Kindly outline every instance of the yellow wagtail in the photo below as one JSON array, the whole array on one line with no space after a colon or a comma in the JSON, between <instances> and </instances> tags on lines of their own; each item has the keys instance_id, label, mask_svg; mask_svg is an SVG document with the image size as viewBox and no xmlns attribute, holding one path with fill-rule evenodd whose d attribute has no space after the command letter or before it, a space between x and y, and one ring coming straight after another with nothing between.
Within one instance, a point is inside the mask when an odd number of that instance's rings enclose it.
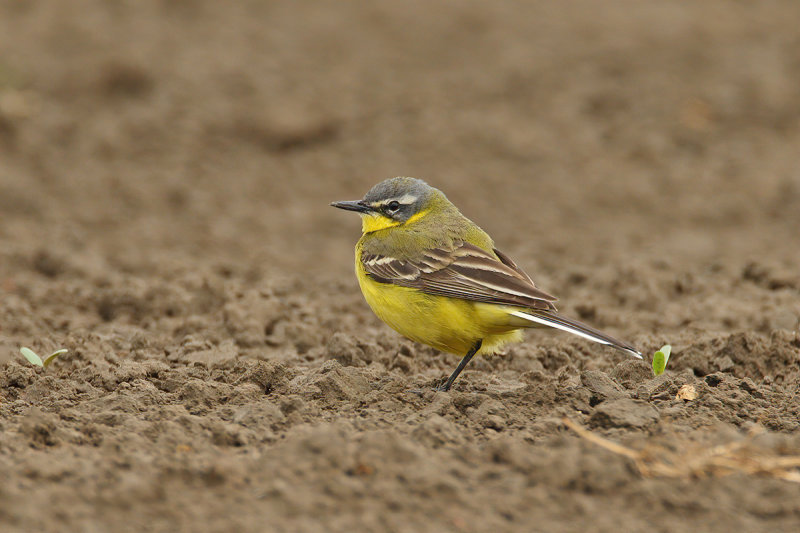
<instances>
[{"instance_id":1,"label":"yellow wagtail","mask_svg":"<svg viewBox=\"0 0 800 533\"><path fill-rule=\"evenodd\" d=\"M362 235L356 246L356 273L363 295L375 314L388 325L404 336L443 351L464 356L456 369L438 390L448 391L456 378L476 353L492 354L505 344L522 341L522 329L544 326L563 330L593 341L619 349L641 359L641 354L630 344L616 339L576 320L559 315L553 303L556 298L537 288L529 276L507 256L496 249L490 236L459 212L442 192L415 178L397 177L382 182L373 187L361 201L332 202L331 206L357 212L362 216Z\"/></svg>"}]
</instances>

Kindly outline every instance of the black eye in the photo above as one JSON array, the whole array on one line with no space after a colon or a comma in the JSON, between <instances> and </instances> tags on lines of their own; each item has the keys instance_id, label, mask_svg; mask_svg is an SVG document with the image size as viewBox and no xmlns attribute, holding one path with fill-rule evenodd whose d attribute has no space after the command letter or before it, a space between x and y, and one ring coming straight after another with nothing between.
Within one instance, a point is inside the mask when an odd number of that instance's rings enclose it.
<instances>
[{"instance_id":1,"label":"black eye","mask_svg":"<svg viewBox=\"0 0 800 533\"><path fill-rule=\"evenodd\" d=\"M398 210L400 206L399 202L397 201L392 201L388 203L386 207L388 211L393 212Z\"/></svg>"}]
</instances>

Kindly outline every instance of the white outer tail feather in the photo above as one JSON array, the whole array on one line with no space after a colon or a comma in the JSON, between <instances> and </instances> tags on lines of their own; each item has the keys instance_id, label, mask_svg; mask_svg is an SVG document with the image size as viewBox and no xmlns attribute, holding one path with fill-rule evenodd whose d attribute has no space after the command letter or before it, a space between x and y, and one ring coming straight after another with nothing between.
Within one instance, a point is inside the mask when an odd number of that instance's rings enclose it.
<instances>
[{"instance_id":1,"label":"white outer tail feather","mask_svg":"<svg viewBox=\"0 0 800 533\"><path fill-rule=\"evenodd\" d=\"M547 326L553 328L562 330L601 344L611 346L626 352L639 359L643 359L641 353L614 344L605 339L598 337L587 332L556 321L545 317L531 314L521 311L511 311L510 314L526 320Z\"/></svg>"}]
</instances>

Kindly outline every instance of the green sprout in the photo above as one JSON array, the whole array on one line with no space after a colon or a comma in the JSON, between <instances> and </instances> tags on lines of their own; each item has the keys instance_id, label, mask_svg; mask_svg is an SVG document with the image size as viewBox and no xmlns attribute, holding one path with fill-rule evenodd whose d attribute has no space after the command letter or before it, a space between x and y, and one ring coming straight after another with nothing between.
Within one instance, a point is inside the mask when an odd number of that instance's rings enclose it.
<instances>
[{"instance_id":1,"label":"green sprout","mask_svg":"<svg viewBox=\"0 0 800 533\"><path fill-rule=\"evenodd\" d=\"M22 354L32 365L46 368L60 355L69 351L66 349L60 349L54 352L44 359L44 361L32 350L26 347L21 347L20 350Z\"/></svg>"},{"instance_id":2,"label":"green sprout","mask_svg":"<svg viewBox=\"0 0 800 533\"><path fill-rule=\"evenodd\" d=\"M659 376L665 371L667 363L669 359L671 351L671 346L667 344L667 345L662 346L662 348L654 354L653 358L652 363L653 372L655 376Z\"/></svg>"}]
</instances>

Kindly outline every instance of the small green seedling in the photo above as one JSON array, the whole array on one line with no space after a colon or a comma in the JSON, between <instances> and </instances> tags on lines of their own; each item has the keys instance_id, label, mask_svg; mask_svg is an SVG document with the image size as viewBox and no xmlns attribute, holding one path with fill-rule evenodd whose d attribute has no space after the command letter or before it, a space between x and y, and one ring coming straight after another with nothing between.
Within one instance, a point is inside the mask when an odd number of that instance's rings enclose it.
<instances>
[{"instance_id":1,"label":"small green seedling","mask_svg":"<svg viewBox=\"0 0 800 533\"><path fill-rule=\"evenodd\" d=\"M32 350L26 347L21 347L20 351L25 358L33 365L46 368L60 355L67 352L67 349L60 349L54 352L44 359L44 361Z\"/></svg>"},{"instance_id":2,"label":"small green seedling","mask_svg":"<svg viewBox=\"0 0 800 533\"><path fill-rule=\"evenodd\" d=\"M653 371L655 376L661 375L665 371L667 363L669 359L671 351L671 345L664 345L659 351L655 352L653 357L652 364Z\"/></svg>"}]
</instances>

